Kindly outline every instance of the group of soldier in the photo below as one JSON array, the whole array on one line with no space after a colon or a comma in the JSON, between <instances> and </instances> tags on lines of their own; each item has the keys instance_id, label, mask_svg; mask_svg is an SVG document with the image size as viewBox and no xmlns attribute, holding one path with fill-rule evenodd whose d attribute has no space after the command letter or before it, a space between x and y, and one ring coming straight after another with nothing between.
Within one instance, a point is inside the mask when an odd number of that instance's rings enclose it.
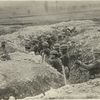
<instances>
[{"instance_id":1,"label":"group of soldier","mask_svg":"<svg viewBox=\"0 0 100 100\"><path fill-rule=\"evenodd\" d=\"M42 56L43 60L50 64L50 65L56 69L60 72L62 72L62 67L61 67L63 63L64 66L68 66L68 60L67 49L67 45L64 43L59 43L57 40L60 38L55 36L56 35L48 35L44 36L43 34L43 36L41 35L40 37L36 37L31 41L30 46L29 44L25 46L26 50L30 50L35 52L35 54L38 54ZM63 38L62 36L61 38Z\"/></svg>"},{"instance_id":2,"label":"group of soldier","mask_svg":"<svg viewBox=\"0 0 100 100\"><path fill-rule=\"evenodd\" d=\"M25 50L30 52L31 51L35 51L33 52L37 55L41 55L42 57L42 62L46 62L56 69L56 70L62 74L66 73L66 77L69 77L70 69L70 65L69 65L71 61L71 60L68 53L68 46L66 42L66 39L67 41L68 37L70 37L73 32L75 32L75 28L74 28L71 30L67 28L66 27L63 31L63 34L43 34L35 36L32 37L31 41L29 40L27 44L26 42L25 49ZM91 76L92 74L95 78L95 74L96 74L100 73L100 50L95 50L93 55L95 59L93 63L88 65L80 61L75 59L76 61L75 63L81 67L89 71ZM3 52L3 55L1 56L1 60L10 60L10 57L6 50L5 46L6 44L6 42L2 42L1 44L1 48Z\"/></svg>"},{"instance_id":3,"label":"group of soldier","mask_svg":"<svg viewBox=\"0 0 100 100\"><path fill-rule=\"evenodd\" d=\"M43 60L44 61L45 61L49 64L56 69L57 69L57 71L64 74L65 73L67 78L68 76L69 78L70 68L69 63L71 62L69 56L68 52L67 51L68 47L66 41L63 41L69 38L67 37L70 36L72 33L74 29L75 32L75 27L72 31L68 29L67 30L63 30L64 34L57 34L59 35L53 34L44 34L36 37L36 35L33 39L30 44L26 45L25 48L25 49L30 51L30 50L35 52L35 54L38 54L42 56ZM94 53L95 57L95 61L91 64L87 65L84 63L78 60L76 61L76 65L77 64L81 67L89 71L91 76L92 75L93 75L95 79L95 74L96 74L100 73L100 61L97 59L100 59L100 57L98 57L96 56L100 54L100 50L99 52L95 51ZM68 34L69 32L69 36ZM64 71L66 72L63 72Z\"/></svg>"},{"instance_id":4,"label":"group of soldier","mask_svg":"<svg viewBox=\"0 0 100 100\"><path fill-rule=\"evenodd\" d=\"M62 74L66 72L62 72L66 70L67 74L68 73L70 69L69 66L69 57L67 51L67 49L66 38L67 40L71 32L66 27L66 30L63 30L63 34L51 34L53 33L49 34L51 33L47 34L42 34L38 36L33 36L32 41L25 45L25 49L28 51L34 51L37 56L38 54L42 56L42 62L46 61L44 62L46 62L54 68L59 72Z\"/></svg>"}]
</instances>

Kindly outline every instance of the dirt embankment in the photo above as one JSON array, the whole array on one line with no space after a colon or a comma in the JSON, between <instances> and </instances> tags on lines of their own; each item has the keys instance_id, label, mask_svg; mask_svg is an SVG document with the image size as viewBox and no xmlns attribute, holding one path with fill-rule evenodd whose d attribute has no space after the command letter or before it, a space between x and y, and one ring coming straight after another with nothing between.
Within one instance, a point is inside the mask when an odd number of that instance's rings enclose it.
<instances>
[{"instance_id":1,"label":"dirt embankment","mask_svg":"<svg viewBox=\"0 0 100 100\"><path fill-rule=\"evenodd\" d=\"M29 96L34 96L38 94L43 93L45 96L45 92L51 88L58 88L64 85L63 78L63 76L50 66L46 64L40 63L41 58L39 56L31 55L33 54L28 54L17 52L10 54L12 60L4 62L5 61L1 61L0 64L0 98L4 98L5 99L12 95L16 97L17 98L23 98ZM35 60L36 58L37 60L37 61Z\"/></svg>"}]
</instances>

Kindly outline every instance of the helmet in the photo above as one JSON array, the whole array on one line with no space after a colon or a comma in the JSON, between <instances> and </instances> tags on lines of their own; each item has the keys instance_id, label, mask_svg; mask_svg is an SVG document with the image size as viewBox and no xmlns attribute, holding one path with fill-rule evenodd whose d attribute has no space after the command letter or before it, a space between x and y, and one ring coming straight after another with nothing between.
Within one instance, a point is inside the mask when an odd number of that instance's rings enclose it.
<instances>
[{"instance_id":1,"label":"helmet","mask_svg":"<svg viewBox=\"0 0 100 100\"><path fill-rule=\"evenodd\" d=\"M94 54L100 54L100 50L99 49L95 49L94 51L93 49Z\"/></svg>"},{"instance_id":2,"label":"helmet","mask_svg":"<svg viewBox=\"0 0 100 100\"><path fill-rule=\"evenodd\" d=\"M60 50L66 50L67 49L67 45L66 44L62 44L60 47Z\"/></svg>"},{"instance_id":3,"label":"helmet","mask_svg":"<svg viewBox=\"0 0 100 100\"><path fill-rule=\"evenodd\" d=\"M0 43L3 44L5 45L7 43L4 41Z\"/></svg>"},{"instance_id":4,"label":"helmet","mask_svg":"<svg viewBox=\"0 0 100 100\"><path fill-rule=\"evenodd\" d=\"M50 55L58 55L58 52L56 50L52 50L50 53Z\"/></svg>"},{"instance_id":5,"label":"helmet","mask_svg":"<svg viewBox=\"0 0 100 100\"><path fill-rule=\"evenodd\" d=\"M4 40L2 43L1 41L1 46L4 47L6 43Z\"/></svg>"},{"instance_id":6,"label":"helmet","mask_svg":"<svg viewBox=\"0 0 100 100\"><path fill-rule=\"evenodd\" d=\"M48 42L44 42L41 44L45 47L48 47L49 46Z\"/></svg>"},{"instance_id":7,"label":"helmet","mask_svg":"<svg viewBox=\"0 0 100 100\"><path fill-rule=\"evenodd\" d=\"M66 42L66 40L64 40L60 43L63 44L67 43Z\"/></svg>"},{"instance_id":8,"label":"helmet","mask_svg":"<svg viewBox=\"0 0 100 100\"><path fill-rule=\"evenodd\" d=\"M60 46L60 44L59 43L55 43L54 46L55 48L59 48Z\"/></svg>"}]
</instances>

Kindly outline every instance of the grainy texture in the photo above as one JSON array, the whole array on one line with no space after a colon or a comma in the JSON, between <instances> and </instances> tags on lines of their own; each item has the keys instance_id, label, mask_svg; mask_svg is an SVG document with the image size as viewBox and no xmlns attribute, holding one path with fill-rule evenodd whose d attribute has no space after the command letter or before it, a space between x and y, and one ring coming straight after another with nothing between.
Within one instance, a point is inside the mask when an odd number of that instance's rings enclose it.
<instances>
[{"instance_id":1,"label":"grainy texture","mask_svg":"<svg viewBox=\"0 0 100 100\"><path fill-rule=\"evenodd\" d=\"M0 41L4 41L3 40L7 41L7 46L13 48L15 53L11 54L10 53L12 60L5 63L6 62L1 62L1 69L7 68L7 70L5 70L1 71L6 73L3 75L7 74L11 79L17 79L11 81L11 84L9 85L12 85L14 81L14 87L15 85L18 89L16 90L20 90L18 96L19 97L25 97L35 93L35 95L44 91L50 89L47 84L42 81L46 79L41 80L42 75L44 75L44 77L46 72L46 77L49 83L50 80L51 84L49 84L50 87L52 83L54 87L55 87L56 83L59 84L59 82L61 87L63 84L63 80L62 75L59 79L59 76L56 72L52 70L49 72L48 71L50 70L46 70L46 66L44 65L39 65L38 63L39 69L35 70L34 68L33 71L29 68L35 67L35 65L38 69L37 64L34 65L34 62L36 62L36 59L32 59L36 56L33 56L28 54L28 55L24 53L25 49L24 48L26 39L31 39L29 38L34 36L32 35L47 34L51 33L54 34L63 33L62 30L64 26L68 26L71 27L75 26L78 33L74 34L70 37L69 41L64 41L67 43L68 43L69 48L68 52L70 56L70 60L73 61L73 58L72 56L76 56L74 60L78 60L79 59L87 64L93 61L93 56L91 50L92 47L96 47L99 48L99 40L100 35L98 31L99 27L100 26L96 26L96 25L93 21L89 20L80 21L73 21L58 23L58 24L39 26L31 26L24 28L21 29L17 32L11 33L13 34L8 34L4 36L0 36ZM80 68L79 70L78 66L73 66L75 62L71 62L71 68L70 77L69 79L71 83L80 83L86 81L88 81L89 77L89 75L87 71L80 71ZM31 91L30 87L31 87L31 82L29 80L27 82L27 84L23 84L23 80L28 78L29 79L31 79L33 76L34 72L35 73L35 76L37 77L35 81L33 80L31 80L33 84L34 83L35 83L32 87L35 87L35 89L32 89L36 92ZM5 84L3 85L6 85L9 83L10 79L8 79L8 83L4 82ZM40 77L38 73L37 75L38 71L42 73ZM50 77L49 75L53 75L52 72L53 71L54 74L55 75ZM9 53L13 52L11 50L10 48ZM19 78L22 78L21 82L19 82L20 80ZM42 83L44 85L40 86L40 85L42 85L38 83ZM72 40L73 41L75 41L75 44L73 44ZM14 70L18 70L18 73L16 72ZM18 74L18 77L16 78L15 76ZM26 86L25 90L22 89ZM39 58L37 62L40 61ZM10 74L10 70L12 74L14 75ZM33 73L28 73L32 71ZM24 66L28 66L28 70L27 67ZM38 87L42 87L40 88L42 89L38 88ZM77 50L80 49L80 51ZM44 72L43 69L43 67L44 68ZM55 79L56 77L57 79L57 80ZM18 81L17 83L16 81L17 80ZM11 89L12 91L14 90L12 89ZM20 93L21 95L21 96L19 95ZM80 52L80 57L79 55ZM32 61L33 63L30 62ZM40 69L41 66L41 71ZM57 77L55 76L58 75ZM36 86L33 86L35 85L36 84ZM7 86L8 89L9 91L9 89ZM74 45L74 47L72 46ZM23 58L22 56L23 54ZM48 66L47 68L49 68ZM74 67L74 69L72 68ZM21 77L20 75L21 73ZM3 77L2 75L1 77ZM24 79L23 78L24 75ZM28 91L26 91L27 89ZM39 93L38 91L39 89ZM23 59L24 58L26 59ZM16 67L13 67L14 66ZM43 74L42 72L43 71ZM75 73L77 74L74 74ZM54 78L51 78L52 77ZM15 84L16 83L16 86ZM27 85L28 84L30 85ZM29 87L29 90L28 89ZM17 92L18 94L18 91ZM8 93L7 94L8 96Z\"/></svg>"}]
</instances>

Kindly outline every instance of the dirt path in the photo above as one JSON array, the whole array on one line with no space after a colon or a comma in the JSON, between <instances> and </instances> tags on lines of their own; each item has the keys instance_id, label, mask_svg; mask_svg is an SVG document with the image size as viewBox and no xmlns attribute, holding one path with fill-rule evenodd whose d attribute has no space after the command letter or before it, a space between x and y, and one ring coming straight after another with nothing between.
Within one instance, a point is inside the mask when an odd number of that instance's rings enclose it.
<instances>
[{"instance_id":1,"label":"dirt path","mask_svg":"<svg viewBox=\"0 0 100 100\"><path fill-rule=\"evenodd\" d=\"M100 79L99 78L97 79L91 80L87 82L79 84L73 84L67 85L58 89L52 89L47 92L46 91L46 96L40 95L39 95L35 97L32 98L34 99L38 99L41 100L39 99L46 100L44 99L50 100L51 99L55 100L64 99L87 99L85 98L90 99L98 99L99 98L100 100L100 94L99 96L100 92ZM26 98L23 100L29 100L33 97L28 97L30 98Z\"/></svg>"}]
</instances>

